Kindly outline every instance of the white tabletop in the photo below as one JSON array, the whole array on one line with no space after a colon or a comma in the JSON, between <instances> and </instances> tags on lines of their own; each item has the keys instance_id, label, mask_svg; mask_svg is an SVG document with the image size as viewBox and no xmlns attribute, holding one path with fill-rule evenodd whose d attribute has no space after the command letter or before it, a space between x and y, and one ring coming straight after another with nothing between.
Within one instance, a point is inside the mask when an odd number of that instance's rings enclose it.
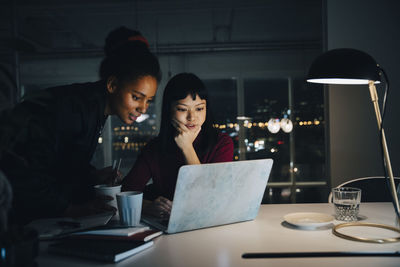
<instances>
[{"instance_id":1,"label":"white tabletop","mask_svg":"<svg viewBox=\"0 0 400 267\"><path fill-rule=\"evenodd\" d=\"M301 252L334 251L400 251L400 243L377 244L351 241L334 236L330 229L318 230L300 230L286 227L283 221L283 215L294 212L319 212L333 214L333 205L326 203L317 204L277 204L261 205L259 213L256 219L251 221L163 236L156 238L154 246L117 264L100 264L104 266L180 266L218 266L222 267L235 266L322 266L326 267L331 266L400 266L400 257L362 257L294 258L264 259L243 259L242 254L248 252ZM360 212L366 222L383 223L389 225L395 225L395 216L393 207L391 203L361 203ZM55 266L59 267L68 266L99 266L98 262L58 256L49 255L46 251L47 243L42 243L40 256L37 261L40 267ZM339 221L334 221L334 224L339 224ZM398 236L394 232L392 236Z\"/></svg>"}]
</instances>

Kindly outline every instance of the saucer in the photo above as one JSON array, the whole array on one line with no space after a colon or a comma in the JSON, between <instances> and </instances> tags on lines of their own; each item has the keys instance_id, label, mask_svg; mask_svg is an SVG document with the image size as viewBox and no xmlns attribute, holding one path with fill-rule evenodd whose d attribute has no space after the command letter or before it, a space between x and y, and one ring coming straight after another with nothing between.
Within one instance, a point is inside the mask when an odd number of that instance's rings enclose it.
<instances>
[{"instance_id":1,"label":"saucer","mask_svg":"<svg viewBox=\"0 0 400 267\"><path fill-rule=\"evenodd\" d=\"M324 226L331 224L334 220L333 216L328 214L311 212L300 212L298 213L291 213L284 216L284 220L288 223L297 227L310 229L311 228L316 228Z\"/></svg>"}]
</instances>

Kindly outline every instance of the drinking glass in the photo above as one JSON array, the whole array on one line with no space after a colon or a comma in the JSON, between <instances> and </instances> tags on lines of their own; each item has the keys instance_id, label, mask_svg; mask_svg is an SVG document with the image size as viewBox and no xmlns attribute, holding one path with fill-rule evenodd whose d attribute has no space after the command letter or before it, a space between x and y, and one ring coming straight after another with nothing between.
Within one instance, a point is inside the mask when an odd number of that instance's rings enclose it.
<instances>
[{"instance_id":1,"label":"drinking glass","mask_svg":"<svg viewBox=\"0 0 400 267\"><path fill-rule=\"evenodd\" d=\"M349 187L341 187L337 188L332 188L333 203L335 208L335 216L337 220L346 221L357 221L358 217L360 203L361 197L361 189L357 188Z\"/></svg>"}]
</instances>

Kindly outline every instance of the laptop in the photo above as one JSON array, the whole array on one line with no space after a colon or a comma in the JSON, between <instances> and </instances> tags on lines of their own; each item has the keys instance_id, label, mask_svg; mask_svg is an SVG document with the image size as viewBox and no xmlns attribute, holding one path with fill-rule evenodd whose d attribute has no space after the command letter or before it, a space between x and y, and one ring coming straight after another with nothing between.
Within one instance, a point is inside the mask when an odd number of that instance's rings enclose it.
<instances>
[{"instance_id":1,"label":"laptop","mask_svg":"<svg viewBox=\"0 0 400 267\"><path fill-rule=\"evenodd\" d=\"M209 227L253 220L257 215L269 177L273 163L273 159L261 159L257 160L253 160L195 165L188 165L182 166L179 170L174 196L172 208L169 220L142 215L142 222L170 234Z\"/></svg>"}]
</instances>

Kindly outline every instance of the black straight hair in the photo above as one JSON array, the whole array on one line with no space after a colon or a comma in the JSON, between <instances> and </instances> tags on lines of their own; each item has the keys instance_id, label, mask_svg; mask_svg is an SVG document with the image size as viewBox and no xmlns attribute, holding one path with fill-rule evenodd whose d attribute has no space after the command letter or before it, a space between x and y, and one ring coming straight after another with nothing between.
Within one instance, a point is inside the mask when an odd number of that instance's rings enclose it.
<instances>
[{"instance_id":1,"label":"black straight hair","mask_svg":"<svg viewBox=\"0 0 400 267\"><path fill-rule=\"evenodd\" d=\"M218 134L217 130L213 127L213 118L212 113L209 107L209 102L208 93L204 84L197 76L191 73L180 73L171 78L167 84L164 91L162 106L162 110L160 130L158 137L161 143L160 150L164 153L168 153L177 148L174 138L176 130L171 123L171 107L174 102L186 98L189 94L194 101L197 96L206 101L206 118L199 135L202 135L202 142L200 147L200 151L197 151L201 157L203 155L215 145L217 141Z\"/></svg>"}]
</instances>

